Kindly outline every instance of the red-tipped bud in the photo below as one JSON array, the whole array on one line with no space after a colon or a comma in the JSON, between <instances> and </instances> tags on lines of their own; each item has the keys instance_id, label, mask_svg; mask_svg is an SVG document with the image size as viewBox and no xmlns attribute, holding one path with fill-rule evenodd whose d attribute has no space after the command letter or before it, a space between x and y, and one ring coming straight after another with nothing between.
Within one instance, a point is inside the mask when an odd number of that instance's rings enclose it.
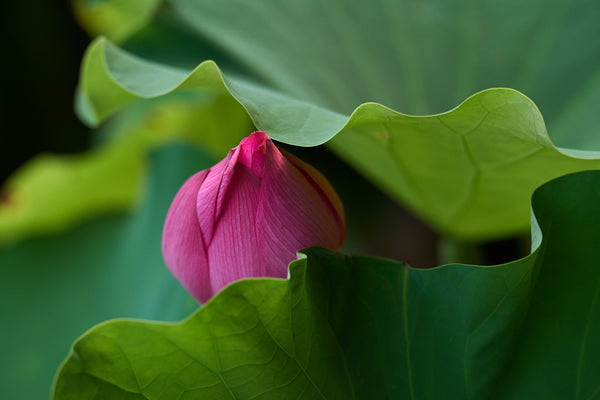
<instances>
[{"instance_id":1,"label":"red-tipped bud","mask_svg":"<svg viewBox=\"0 0 600 400\"><path fill-rule=\"evenodd\" d=\"M309 246L320 246L336 250L341 247L345 234L344 213L341 201L325 177L312 167L293 156L280 151L264 132L254 132L228 153L226 158L211 168L197 173L184 184L177 194L169 210L163 232L163 255L170 270L190 293L200 302L206 301L229 283L246 277L267 277L286 278L288 264L296 258L296 251Z\"/></svg>"}]
</instances>

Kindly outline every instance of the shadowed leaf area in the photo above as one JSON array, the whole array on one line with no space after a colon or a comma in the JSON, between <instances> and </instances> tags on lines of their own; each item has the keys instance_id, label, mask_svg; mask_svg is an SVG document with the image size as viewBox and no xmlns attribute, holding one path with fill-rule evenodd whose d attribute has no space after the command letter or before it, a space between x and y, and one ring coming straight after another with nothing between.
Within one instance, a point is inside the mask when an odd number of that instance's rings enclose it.
<instances>
[{"instance_id":1,"label":"shadowed leaf area","mask_svg":"<svg viewBox=\"0 0 600 400\"><path fill-rule=\"evenodd\" d=\"M345 256L315 247L304 251L306 257L292 263L290 280L261 279L243 280L231 285L185 321L173 324L122 320L106 322L93 329L76 342L55 383L54 399L131 398L162 399L188 398L235 399L338 399L403 398L592 399L599 395L600 366L596 361L600 352L600 280L597 247L600 237L600 171L589 171L561 177L537 189L531 202L536 218L532 224L533 253L519 261L488 267L452 264L428 270L417 270L392 261L360 256Z\"/></svg>"}]
</instances>

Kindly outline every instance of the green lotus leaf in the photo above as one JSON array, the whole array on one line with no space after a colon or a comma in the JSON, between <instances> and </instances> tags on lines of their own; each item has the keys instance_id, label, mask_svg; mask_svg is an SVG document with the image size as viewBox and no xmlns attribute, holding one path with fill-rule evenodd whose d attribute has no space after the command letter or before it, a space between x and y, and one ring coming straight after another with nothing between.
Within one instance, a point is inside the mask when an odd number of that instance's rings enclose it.
<instances>
[{"instance_id":1,"label":"green lotus leaf","mask_svg":"<svg viewBox=\"0 0 600 400\"><path fill-rule=\"evenodd\" d=\"M470 3L454 0L433 3L395 2L387 0L355 1L332 0L325 3L314 0L302 0L290 5L284 2L268 0L256 4L238 0L211 1L203 0L165 0L145 28L151 32L157 28L161 31L160 37L143 32L132 35L122 44L134 53L171 65L177 65L184 58L190 70L205 59L214 59L229 74L232 63L241 74L255 76L269 86L301 100L347 114L363 102L377 102L406 113L422 115L438 113L449 109L472 94L491 87L511 87L528 95L539 106L547 121L552 139L560 147L600 150L600 136L595 128L600 122L596 108L600 94L600 43L589 39L600 35L600 7L597 3L583 0L486 1Z\"/></svg>"},{"instance_id":2,"label":"green lotus leaf","mask_svg":"<svg viewBox=\"0 0 600 400\"><path fill-rule=\"evenodd\" d=\"M533 190L550 179L575 171L600 168L600 153L556 148L549 139L542 116L537 108L527 97L511 89L492 89L476 94L455 109L442 114L419 117L402 114L375 103L367 103L360 106L350 115L344 115L234 78L226 79L214 63L206 61L189 73L138 58L121 50L103 39L98 39L88 48L81 79L82 98L87 100L81 105L92 123L97 123L125 105L148 98L159 99L167 94L196 89L225 96L229 95L244 106L234 110L249 115L257 129L266 131L273 139L298 146L314 146L329 141L330 148L395 198L405 204L441 232L465 240L480 240L507 236L526 229L529 215L527 204Z\"/></svg>"},{"instance_id":3,"label":"green lotus leaf","mask_svg":"<svg viewBox=\"0 0 600 400\"><path fill-rule=\"evenodd\" d=\"M229 51L245 66L275 88L304 100L346 114L362 102L377 102L403 112L420 115L438 113L449 109L473 93L492 87L510 87L528 95L539 106L549 125L552 139L561 147L600 150L599 117L596 111L600 92L600 43L588 39L600 35L600 5L584 0L536 0L524 3L517 0L468 3L459 0L420 3L383 0L350 2L339 0L323 3L316 0L302 0L293 6L274 0L262 1L259 6L240 0L230 0L220 3L204 0L171 0L166 2L165 12L170 10L202 40Z\"/></svg>"},{"instance_id":4,"label":"green lotus leaf","mask_svg":"<svg viewBox=\"0 0 600 400\"><path fill-rule=\"evenodd\" d=\"M361 256L345 256L316 248L302 251L307 256L290 264L290 280L246 279L230 285L190 317L178 324L125 320L110 321L97 326L76 341L55 382L54 399L132 398L159 399L175 398L348 399L419 398L440 399L457 398L536 399L559 398L592 399L599 394L600 312L600 280L597 245L600 240L600 171L588 171L563 177L541 186L533 196L532 253L523 259L493 267L453 264L427 270L414 269L393 261Z\"/></svg>"}]
</instances>

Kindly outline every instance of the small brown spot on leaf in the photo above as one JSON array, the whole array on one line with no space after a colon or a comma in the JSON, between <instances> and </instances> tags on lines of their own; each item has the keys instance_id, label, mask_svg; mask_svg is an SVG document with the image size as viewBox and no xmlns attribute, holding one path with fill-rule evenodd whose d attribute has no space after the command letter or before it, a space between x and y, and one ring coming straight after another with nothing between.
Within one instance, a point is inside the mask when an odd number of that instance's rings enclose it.
<instances>
[{"instance_id":1,"label":"small brown spot on leaf","mask_svg":"<svg viewBox=\"0 0 600 400\"><path fill-rule=\"evenodd\" d=\"M370 134L377 139L381 141L385 142L389 140L389 132L385 131L371 131Z\"/></svg>"}]
</instances>

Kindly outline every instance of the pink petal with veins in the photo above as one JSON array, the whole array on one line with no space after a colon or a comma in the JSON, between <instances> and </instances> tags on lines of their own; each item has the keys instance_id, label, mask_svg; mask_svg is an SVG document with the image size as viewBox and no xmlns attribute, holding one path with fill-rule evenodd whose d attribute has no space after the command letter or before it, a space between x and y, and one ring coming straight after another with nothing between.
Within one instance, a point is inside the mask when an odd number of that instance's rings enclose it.
<instances>
[{"instance_id":1,"label":"pink petal with veins","mask_svg":"<svg viewBox=\"0 0 600 400\"><path fill-rule=\"evenodd\" d=\"M207 301L213 293L210 282L209 266L197 216L196 201L198 191L207 175L208 169L197 173L187 180L177 194L168 212L163 231L162 250L165 261L171 272L196 299L201 302Z\"/></svg>"},{"instance_id":2,"label":"pink petal with veins","mask_svg":"<svg viewBox=\"0 0 600 400\"><path fill-rule=\"evenodd\" d=\"M344 213L341 201L325 177L312 167L293 156L280 151L264 132L254 132L228 153L226 158L211 168L195 175L181 188L169 210L163 236L163 251L168 267L197 300L204 302L229 283L247 277L270 277L283 278L287 276L288 264L296 258L296 252L304 247L321 246L336 250L342 245L345 233Z\"/></svg>"},{"instance_id":3,"label":"pink petal with veins","mask_svg":"<svg viewBox=\"0 0 600 400\"><path fill-rule=\"evenodd\" d=\"M313 168L307 169L307 164L295 159L295 163L290 162L290 156L282 154L270 140L266 152L265 168L257 210L257 235L260 239L259 244L259 252L267 264L269 275L283 277L287 275L287 264L296 258L296 251L311 246L320 246L336 250L340 248L343 242L345 229L343 211L340 200L331 186L320 173Z\"/></svg>"}]
</instances>

